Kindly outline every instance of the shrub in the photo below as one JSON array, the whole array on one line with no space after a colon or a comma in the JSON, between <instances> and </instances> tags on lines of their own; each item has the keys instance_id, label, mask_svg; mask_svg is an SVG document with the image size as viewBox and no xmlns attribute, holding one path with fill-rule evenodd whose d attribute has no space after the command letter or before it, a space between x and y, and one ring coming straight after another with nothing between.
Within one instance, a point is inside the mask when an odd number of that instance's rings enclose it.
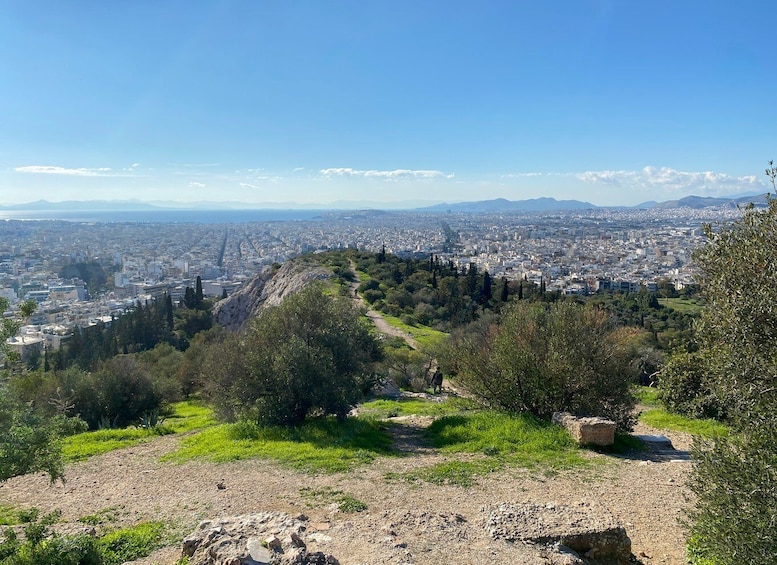
<instances>
[{"instance_id":1,"label":"shrub","mask_svg":"<svg viewBox=\"0 0 777 565\"><path fill-rule=\"evenodd\" d=\"M707 418L724 419L726 414L726 407L724 401L719 397L712 368L712 360L704 351L691 353L685 352L679 352L674 354L660 372L659 398L669 411L693 418Z\"/></svg>"},{"instance_id":2,"label":"shrub","mask_svg":"<svg viewBox=\"0 0 777 565\"><path fill-rule=\"evenodd\" d=\"M312 414L323 415L330 414L342 419L373 385L372 364L379 356L378 344L350 300L326 294L322 286L314 285L288 298L278 307L268 310L256 319L246 334L229 339L220 347L211 349L206 365L211 376L209 394L221 416L229 420L245 417L267 424L296 425Z\"/></svg>"},{"instance_id":3,"label":"shrub","mask_svg":"<svg viewBox=\"0 0 777 565\"><path fill-rule=\"evenodd\" d=\"M635 402L631 390L634 376L629 366L632 334L628 331L616 329L606 312L566 302L547 304L516 302L505 310L501 322L468 334L460 343L456 363L461 383L473 393L492 406L514 412L528 412L547 420L556 411L567 411L581 415L605 416L615 421L621 429L629 429L633 422L632 409Z\"/></svg>"},{"instance_id":4,"label":"shrub","mask_svg":"<svg viewBox=\"0 0 777 565\"><path fill-rule=\"evenodd\" d=\"M162 400L161 396L155 389L150 372L131 355L120 355L102 363L96 372L85 376L75 391L75 409L88 424L91 430L100 427L123 427L134 423L144 414L159 408Z\"/></svg>"},{"instance_id":5,"label":"shrub","mask_svg":"<svg viewBox=\"0 0 777 565\"><path fill-rule=\"evenodd\" d=\"M742 433L716 437L711 440L696 440L692 452L696 465L688 485L696 496L694 506L688 514L693 523L691 527L694 553L701 558L706 558L716 565L736 565L744 563L773 563L777 540L777 431L773 422L761 421Z\"/></svg>"}]
</instances>

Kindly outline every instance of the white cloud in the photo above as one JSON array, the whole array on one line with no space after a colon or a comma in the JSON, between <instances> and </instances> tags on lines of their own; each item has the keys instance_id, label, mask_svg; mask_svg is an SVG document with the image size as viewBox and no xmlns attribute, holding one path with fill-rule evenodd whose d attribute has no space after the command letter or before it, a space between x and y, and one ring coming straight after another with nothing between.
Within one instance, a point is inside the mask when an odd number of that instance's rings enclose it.
<instances>
[{"instance_id":1,"label":"white cloud","mask_svg":"<svg viewBox=\"0 0 777 565\"><path fill-rule=\"evenodd\" d=\"M100 168L68 168L57 166L21 166L14 169L16 172L38 174L51 174L75 176L110 176L111 168L104 167Z\"/></svg>"},{"instance_id":2,"label":"white cloud","mask_svg":"<svg viewBox=\"0 0 777 565\"><path fill-rule=\"evenodd\" d=\"M657 167L647 166L640 170L611 170L578 172L574 176L585 183L598 183L636 188L659 189L667 193L687 193L691 191L701 194L721 195L744 190L762 189L766 185L754 176L742 176L738 177L712 171L694 172L679 171L668 167Z\"/></svg>"},{"instance_id":3,"label":"white cloud","mask_svg":"<svg viewBox=\"0 0 777 565\"><path fill-rule=\"evenodd\" d=\"M203 183L195 181L191 181L190 183L189 181L189 187L192 188L205 188L207 185Z\"/></svg>"},{"instance_id":4,"label":"white cloud","mask_svg":"<svg viewBox=\"0 0 777 565\"><path fill-rule=\"evenodd\" d=\"M242 182L238 184L240 185L239 186L243 188L256 189L257 187L257 186L247 183Z\"/></svg>"},{"instance_id":5,"label":"white cloud","mask_svg":"<svg viewBox=\"0 0 777 565\"><path fill-rule=\"evenodd\" d=\"M500 178L507 179L513 178L517 178L536 177L542 176L546 173L536 172L528 172L526 173L510 173L501 175Z\"/></svg>"},{"instance_id":6,"label":"white cloud","mask_svg":"<svg viewBox=\"0 0 777 565\"><path fill-rule=\"evenodd\" d=\"M327 168L319 171L322 176L329 177L352 177L377 178L387 180L402 180L413 179L417 180L441 178L448 179L454 178L454 174L441 172L436 170L409 170L405 169L387 170L359 170L351 168Z\"/></svg>"}]
</instances>

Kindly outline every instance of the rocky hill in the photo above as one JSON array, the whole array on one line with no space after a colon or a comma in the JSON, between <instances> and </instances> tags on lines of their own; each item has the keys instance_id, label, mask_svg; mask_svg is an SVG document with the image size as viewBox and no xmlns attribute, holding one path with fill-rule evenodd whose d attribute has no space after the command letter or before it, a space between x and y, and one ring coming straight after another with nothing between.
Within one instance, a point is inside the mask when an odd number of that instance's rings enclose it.
<instances>
[{"instance_id":1,"label":"rocky hill","mask_svg":"<svg viewBox=\"0 0 777 565\"><path fill-rule=\"evenodd\" d=\"M247 321L258 315L265 308L279 305L285 298L304 288L311 283L317 280L326 280L333 276L331 271L307 259L302 259L287 261L279 268L267 267L258 275L252 279L238 291L216 305L214 309L214 321L229 330L234 331L240 330Z\"/></svg>"}]
</instances>

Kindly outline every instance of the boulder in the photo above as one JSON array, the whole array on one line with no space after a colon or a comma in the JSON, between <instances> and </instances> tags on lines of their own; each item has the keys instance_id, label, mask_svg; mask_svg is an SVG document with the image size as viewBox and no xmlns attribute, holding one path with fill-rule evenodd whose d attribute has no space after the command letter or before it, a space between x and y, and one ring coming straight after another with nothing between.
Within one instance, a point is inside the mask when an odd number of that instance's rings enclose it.
<instances>
[{"instance_id":1,"label":"boulder","mask_svg":"<svg viewBox=\"0 0 777 565\"><path fill-rule=\"evenodd\" d=\"M337 559L322 552L307 552L304 534L307 529L305 521L279 512L265 512L203 521L182 543L182 556L189 558L190 565L338 565Z\"/></svg>"},{"instance_id":2,"label":"boulder","mask_svg":"<svg viewBox=\"0 0 777 565\"><path fill-rule=\"evenodd\" d=\"M585 562L606 565L627 565L631 559L631 542L625 530L608 510L583 503L573 506L549 504L544 505L525 503L502 503L491 510L487 522L487 527L491 536L496 539L546 545L550 553L554 554L554 561L561 563L574 563L578 556L585 558Z\"/></svg>"},{"instance_id":3,"label":"boulder","mask_svg":"<svg viewBox=\"0 0 777 565\"><path fill-rule=\"evenodd\" d=\"M613 444L616 425L614 421L599 417L579 417L567 412L555 412L552 417L552 422L567 429L579 445L589 445L608 446Z\"/></svg>"},{"instance_id":4,"label":"boulder","mask_svg":"<svg viewBox=\"0 0 777 565\"><path fill-rule=\"evenodd\" d=\"M214 321L230 331L237 331L246 325L248 321L257 316L266 308L279 305L285 298L303 289L313 282L319 280L325 280L332 277L331 271L308 260L300 259L285 262L280 268L276 270L268 266L259 274L249 281L240 289L227 298L216 303L213 310Z\"/></svg>"}]
</instances>

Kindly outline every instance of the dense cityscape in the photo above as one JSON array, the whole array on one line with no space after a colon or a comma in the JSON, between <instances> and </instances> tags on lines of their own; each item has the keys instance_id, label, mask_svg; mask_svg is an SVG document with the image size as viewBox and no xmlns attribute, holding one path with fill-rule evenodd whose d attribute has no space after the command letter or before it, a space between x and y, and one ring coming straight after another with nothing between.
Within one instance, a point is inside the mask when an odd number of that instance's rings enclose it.
<instances>
[{"instance_id":1,"label":"dense cityscape","mask_svg":"<svg viewBox=\"0 0 777 565\"><path fill-rule=\"evenodd\" d=\"M0 224L0 294L12 305L6 316L16 316L21 302L34 299L39 305L11 346L20 349L44 345L55 350L76 326L89 326L122 314L139 300L146 301L169 294L176 303L183 299L185 290L200 276L204 295L218 299L231 293L264 268L302 254L344 248L377 251L385 246L386 251L402 256L436 256L461 268L472 264L494 276L545 283L548 290L583 295L606 290L637 292L642 285L653 291L660 280L669 280L679 289L693 281L691 253L704 239L702 225L730 220L741 212L731 208L640 210L601 209L571 212L450 214L369 211L329 212L313 220L218 224L200 223L83 222L6 220Z\"/></svg>"}]
</instances>

